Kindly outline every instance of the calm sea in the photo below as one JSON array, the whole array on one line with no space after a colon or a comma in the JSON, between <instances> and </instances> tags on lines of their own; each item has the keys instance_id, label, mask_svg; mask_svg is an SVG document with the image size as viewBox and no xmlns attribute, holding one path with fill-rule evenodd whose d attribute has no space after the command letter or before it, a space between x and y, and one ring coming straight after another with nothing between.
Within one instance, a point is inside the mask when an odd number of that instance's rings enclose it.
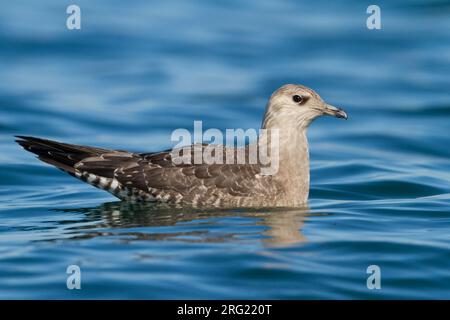
<instances>
[{"instance_id":1,"label":"calm sea","mask_svg":"<svg viewBox=\"0 0 450 320\"><path fill-rule=\"evenodd\" d=\"M450 1L377 1L381 9L381 30L367 30L367 2L239 1L72 1L81 8L81 30L66 29L66 1L30 1L3 2L0 12L0 299L27 298L244 298L333 299L450 298ZM311 192L308 208L289 210L199 210L123 205L110 195L82 183L37 160L14 143L13 134L32 135L80 144L136 151L156 151L173 146L169 136L175 128L192 129L194 120L202 120L205 128L259 128L266 100L273 90L285 83L301 83L315 89L324 99L348 111L349 121L326 118L316 120L309 129L311 160ZM81 290L67 290L68 265L78 265L81 270ZM377 265L381 272L381 290L367 288L368 266Z\"/></svg>"}]
</instances>

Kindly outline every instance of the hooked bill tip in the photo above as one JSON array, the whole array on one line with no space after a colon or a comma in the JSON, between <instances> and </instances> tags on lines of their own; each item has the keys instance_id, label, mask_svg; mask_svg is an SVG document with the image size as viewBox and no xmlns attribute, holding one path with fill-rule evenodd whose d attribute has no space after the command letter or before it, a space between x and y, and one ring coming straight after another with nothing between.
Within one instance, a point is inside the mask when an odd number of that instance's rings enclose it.
<instances>
[{"instance_id":1,"label":"hooked bill tip","mask_svg":"<svg viewBox=\"0 0 450 320\"><path fill-rule=\"evenodd\" d=\"M348 116L346 112L341 109L339 109L335 116L338 118L341 118L347 120L348 118Z\"/></svg>"},{"instance_id":2,"label":"hooked bill tip","mask_svg":"<svg viewBox=\"0 0 450 320\"><path fill-rule=\"evenodd\" d=\"M327 104L326 103L323 111L324 113L325 114L339 118L341 118L347 120L348 118L347 114L343 109L335 107L331 105Z\"/></svg>"}]
</instances>

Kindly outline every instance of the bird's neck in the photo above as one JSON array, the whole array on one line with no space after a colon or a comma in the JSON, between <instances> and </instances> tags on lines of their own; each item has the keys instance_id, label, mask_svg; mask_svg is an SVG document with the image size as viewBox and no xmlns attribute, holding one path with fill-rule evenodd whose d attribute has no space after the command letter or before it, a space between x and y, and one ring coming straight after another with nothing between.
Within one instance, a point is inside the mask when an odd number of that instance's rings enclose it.
<instances>
[{"instance_id":1,"label":"bird's neck","mask_svg":"<svg viewBox=\"0 0 450 320\"><path fill-rule=\"evenodd\" d=\"M273 148L275 140L274 135L269 133L270 137L268 145L272 150L278 151L278 169L273 175L276 180L282 185L287 198L292 199L301 203L305 203L308 197L310 177L309 156L308 143L306 133L306 129L300 129L278 129L278 140L277 147ZM265 132L272 132L270 130Z\"/></svg>"},{"instance_id":2,"label":"bird's neck","mask_svg":"<svg viewBox=\"0 0 450 320\"><path fill-rule=\"evenodd\" d=\"M281 130L280 135L280 162L279 177L283 182L287 192L291 198L296 199L303 203L307 201L309 190L310 177L309 154L308 142L305 129L299 132L296 130Z\"/></svg>"}]
</instances>

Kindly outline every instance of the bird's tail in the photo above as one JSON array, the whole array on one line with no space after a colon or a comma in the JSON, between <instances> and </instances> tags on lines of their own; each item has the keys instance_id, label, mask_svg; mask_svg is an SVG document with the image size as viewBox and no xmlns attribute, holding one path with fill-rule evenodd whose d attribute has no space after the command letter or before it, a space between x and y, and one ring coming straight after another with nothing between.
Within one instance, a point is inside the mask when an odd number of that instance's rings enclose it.
<instances>
[{"instance_id":1,"label":"bird's tail","mask_svg":"<svg viewBox=\"0 0 450 320\"><path fill-rule=\"evenodd\" d=\"M18 138L16 142L21 145L24 149L37 155L40 160L56 167L72 175L75 175L75 170L74 165L84 159L90 157L99 155L110 151L111 150L68 144L50 140L26 136L15 136Z\"/></svg>"}]
</instances>

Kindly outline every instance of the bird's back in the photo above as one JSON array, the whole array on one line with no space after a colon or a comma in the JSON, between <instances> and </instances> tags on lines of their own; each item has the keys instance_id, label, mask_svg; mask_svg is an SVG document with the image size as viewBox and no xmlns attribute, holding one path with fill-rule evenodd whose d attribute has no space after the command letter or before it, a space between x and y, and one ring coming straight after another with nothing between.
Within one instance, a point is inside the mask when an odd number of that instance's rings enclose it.
<instances>
[{"instance_id":1,"label":"bird's back","mask_svg":"<svg viewBox=\"0 0 450 320\"><path fill-rule=\"evenodd\" d=\"M258 206L277 205L277 201L281 199L283 191L272 176L261 175L261 165L247 163L239 164L233 163L227 164L226 155L234 154L234 160L239 152L244 152L246 160L250 158L248 146L242 149L229 148L219 145L214 145L212 155L216 152L220 152L224 159L218 163L209 164L203 162L195 164L195 149L203 154L208 145L197 145L187 149L178 150L181 157L190 156L192 160L178 163L172 159L175 151L171 150L154 153L135 153L124 151L112 150L74 145L38 138L20 136L18 141L25 149L38 155L39 159L56 167L94 186L105 190L123 200L132 201L157 201L187 204L199 206Z\"/></svg>"}]
</instances>

